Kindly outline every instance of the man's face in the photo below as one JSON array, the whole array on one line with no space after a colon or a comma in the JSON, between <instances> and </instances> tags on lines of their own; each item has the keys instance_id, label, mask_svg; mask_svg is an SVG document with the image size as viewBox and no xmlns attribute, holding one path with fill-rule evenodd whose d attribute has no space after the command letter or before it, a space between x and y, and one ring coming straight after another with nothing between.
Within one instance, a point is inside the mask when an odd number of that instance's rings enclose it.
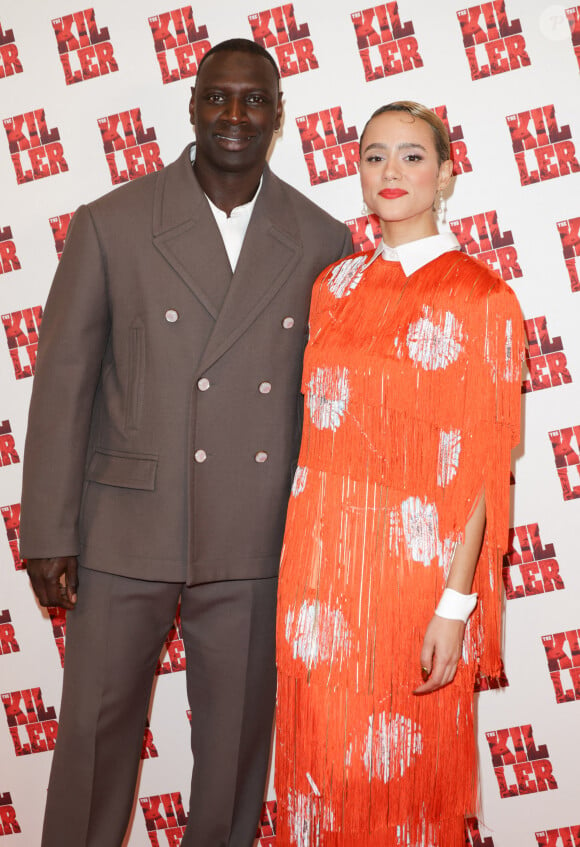
<instances>
[{"instance_id":1,"label":"man's face","mask_svg":"<svg viewBox=\"0 0 580 847\"><path fill-rule=\"evenodd\" d=\"M229 172L242 172L257 166L263 166L274 130L279 128L282 109L281 95L278 90L278 81L274 70L267 58L249 53L224 51L212 55L204 63L190 102L190 117L196 133L196 161L202 166L206 164L216 169Z\"/></svg>"}]
</instances>

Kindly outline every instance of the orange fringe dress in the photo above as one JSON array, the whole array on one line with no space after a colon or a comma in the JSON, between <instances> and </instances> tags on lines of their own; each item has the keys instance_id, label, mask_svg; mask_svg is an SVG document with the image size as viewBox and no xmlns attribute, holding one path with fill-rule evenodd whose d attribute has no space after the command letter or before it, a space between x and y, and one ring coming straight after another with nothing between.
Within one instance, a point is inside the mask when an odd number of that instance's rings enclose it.
<instances>
[{"instance_id":1,"label":"orange fringe dress","mask_svg":"<svg viewBox=\"0 0 580 847\"><path fill-rule=\"evenodd\" d=\"M473 710L474 674L497 675L500 669L501 567L508 536L510 450L518 442L523 325L517 300L509 287L492 270L461 252L444 253L407 277L399 264L365 252L333 265L321 275L314 286L302 387L305 398L305 421L298 469L293 484L281 565L277 632L279 673L275 783L278 801L277 847L457 847L464 844L464 814L475 811L477 787ZM443 591L453 554L483 488L486 495L487 525L473 590L479 593L479 603L467 625L463 657L452 685L422 697L411 693L420 683L420 654L424 633Z\"/></svg>"}]
</instances>

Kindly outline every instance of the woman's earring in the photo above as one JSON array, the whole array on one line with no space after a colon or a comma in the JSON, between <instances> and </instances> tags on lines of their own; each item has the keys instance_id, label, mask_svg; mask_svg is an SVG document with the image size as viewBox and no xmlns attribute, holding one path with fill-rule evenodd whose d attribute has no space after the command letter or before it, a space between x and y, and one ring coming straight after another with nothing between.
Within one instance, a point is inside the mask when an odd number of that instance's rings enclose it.
<instances>
[{"instance_id":1,"label":"woman's earring","mask_svg":"<svg viewBox=\"0 0 580 847\"><path fill-rule=\"evenodd\" d=\"M363 216L368 216L369 214L369 210L365 202L363 201L362 207L361 210Z\"/></svg>"},{"instance_id":2,"label":"woman's earring","mask_svg":"<svg viewBox=\"0 0 580 847\"><path fill-rule=\"evenodd\" d=\"M447 201L443 194L442 190L438 190L434 201L433 208L435 212L441 219L442 223L446 223L447 219Z\"/></svg>"}]
</instances>

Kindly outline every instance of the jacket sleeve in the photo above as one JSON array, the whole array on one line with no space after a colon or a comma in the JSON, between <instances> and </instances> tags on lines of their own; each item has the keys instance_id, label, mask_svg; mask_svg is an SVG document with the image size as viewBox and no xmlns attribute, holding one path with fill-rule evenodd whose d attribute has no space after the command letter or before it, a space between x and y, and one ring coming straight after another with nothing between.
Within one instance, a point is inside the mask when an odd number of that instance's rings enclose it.
<instances>
[{"instance_id":1,"label":"jacket sleeve","mask_svg":"<svg viewBox=\"0 0 580 847\"><path fill-rule=\"evenodd\" d=\"M49 294L41 326L24 456L21 514L21 554L25 558L77 555L80 549L78 527L86 455L91 423L92 408L110 328L105 260L89 208L81 205L73 217L62 256Z\"/></svg>"}]
</instances>

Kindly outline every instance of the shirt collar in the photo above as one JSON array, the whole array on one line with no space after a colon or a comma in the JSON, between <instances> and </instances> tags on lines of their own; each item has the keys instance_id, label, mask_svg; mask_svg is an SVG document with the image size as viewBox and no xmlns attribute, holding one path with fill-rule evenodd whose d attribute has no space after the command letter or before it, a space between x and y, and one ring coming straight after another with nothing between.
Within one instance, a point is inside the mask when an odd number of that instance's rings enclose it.
<instances>
[{"instance_id":1,"label":"shirt collar","mask_svg":"<svg viewBox=\"0 0 580 847\"><path fill-rule=\"evenodd\" d=\"M399 262L404 272L407 277L427 264L445 253L460 249L459 242L453 233L445 232L428 237L405 243L395 248L390 247L382 239L377 246L369 264L382 255L383 260Z\"/></svg>"},{"instance_id":2,"label":"shirt collar","mask_svg":"<svg viewBox=\"0 0 580 847\"><path fill-rule=\"evenodd\" d=\"M244 217L249 221L255 204L263 183L263 176L262 174L257 189L252 199L247 203L233 208L229 216L222 210L217 207L211 200L208 195L204 193L214 215L217 218L226 220L230 218ZM191 163L194 164L196 156L196 144L192 143L189 153Z\"/></svg>"}]
</instances>

